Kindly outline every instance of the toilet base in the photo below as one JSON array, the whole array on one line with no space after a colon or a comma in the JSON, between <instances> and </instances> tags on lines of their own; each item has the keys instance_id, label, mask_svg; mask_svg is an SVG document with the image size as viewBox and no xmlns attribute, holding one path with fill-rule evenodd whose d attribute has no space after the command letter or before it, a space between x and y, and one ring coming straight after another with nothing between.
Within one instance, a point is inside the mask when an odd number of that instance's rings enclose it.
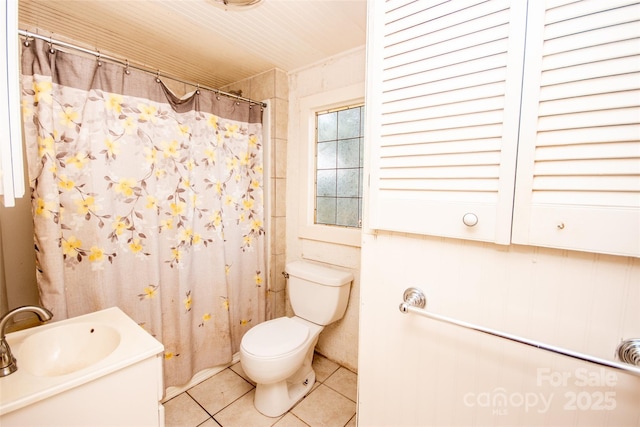
<instances>
[{"instance_id":1,"label":"toilet base","mask_svg":"<svg viewBox=\"0 0 640 427\"><path fill-rule=\"evenodd\" d=\"M315 347L323 327L301 319L294 317L294 321L303 322L309 329L309 336L305 345L306 351L301 361L298 357L299 353L294 354L295 358L285 356L272 361L276 368L276 372L284 371L284 375L292 371L284 370L282 364L283 360L291 366L301 362L300 367L292 374L280 381L272 382L274 378L282 378L269 371L269 363L265 363L259 359L254 360L241 349L241 358L245 372L256 384L254 403L255 408L264 415L270 417L277 417L282 415L290 409L299 401L310 392L315 382L316 376L312 366ZM262 375L262 371L266 371L266 375ZM245 361L242 360L243 356L246 357ZM304 351L301 347L299 351ZM259 380L264 380L264 383Z\"/></svg>"},{"instance_id":2,"label":"toilet base","mask_svg":"<svg viewBox=\"0 0 640 427\"><path fill-rule=\"evenodd\" d=\"M277 417L282 415L290 409L310 391L315 382L315 372L309 366L309 370L305 373L301 370L290 378L286 380L271 384L257 384L254 399L254 405L257 410L264 415L270 417Z\"/></svg>"}]
</instances>

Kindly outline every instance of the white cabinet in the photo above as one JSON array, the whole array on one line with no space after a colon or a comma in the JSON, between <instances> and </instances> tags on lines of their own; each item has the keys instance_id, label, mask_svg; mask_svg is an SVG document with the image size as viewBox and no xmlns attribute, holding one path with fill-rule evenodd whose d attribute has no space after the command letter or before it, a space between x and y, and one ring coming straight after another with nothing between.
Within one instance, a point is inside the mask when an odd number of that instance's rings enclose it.
<instances>
[{"instance_id":1,"label":"white cabinet","mask_svg":"<svg viewBox=\"0 0 640 427\"><path fill-rule=\"evenodd\" d=\"M525 16L524 3L517 0L511 9L508 1L409 2L396 0L384 3L369 1L370 15L367 107L372 131L368 138L374 147L371 174L370 224L372 228L509 243L510 230L500 225L511 222L511 203L513 196L524 41ZM475 226L466 226L462 220L467 212L479 218Z\"/></svg>"},{"instance_id":2,"label":"white cabinet","mask_svg":"<svg viewBox=\"0 0 640 427\"><path fill-rule=\"evenodd\" d=\"M164 409L158 398L162 393L162 355L151 357L112 373L17 410L2 416L2 427L19 426L108 426L155 427L164 426Z\"/></svg>"},{"instance_id":3,"label":"white cabinet","mask_svg":"<svg viewBox=\"0 0 640 427\"><path fill-rule=\"evenodd\" d=\"M545 10L537 5L530 7L525 65L513 232L513 242L517 243L628 255L640 256L640 5L625 1L590 2L586 1L573 3L554 1Z\"/></svg>"},{"instance_id":4,"label":"white cabinet","mask_svg":"<svg viewBox=\"0 0 640 427\"><path fill-rule=\"evenodd\" d=\"M385 2L370 1L367 99L371 153L370 228L495 242L501 244L515 243L640 256L640 75L640 7L628 1L596 2L551 2L494 0L487 2L464 0L453 2L392 0Z\"/></svg>"}]
</instances>

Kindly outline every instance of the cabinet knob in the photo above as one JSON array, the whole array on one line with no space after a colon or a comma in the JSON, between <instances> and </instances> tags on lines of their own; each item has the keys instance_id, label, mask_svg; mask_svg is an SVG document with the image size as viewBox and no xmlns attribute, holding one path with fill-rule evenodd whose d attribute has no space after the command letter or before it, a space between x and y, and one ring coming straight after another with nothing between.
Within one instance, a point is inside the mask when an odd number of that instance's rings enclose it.
<instances>
[{"instance_id":1,"label":"cabinet knob","mask_svg":"<svg viewBox=\"0 0 640 427\"><path fill-rule=\"evenodd\" d=\"M463 216L462 220L465 225L469 227L471 227L475 226L478 222L478 218L475 214L471 213L467 213Z\"/></svg>"}]
</instances>

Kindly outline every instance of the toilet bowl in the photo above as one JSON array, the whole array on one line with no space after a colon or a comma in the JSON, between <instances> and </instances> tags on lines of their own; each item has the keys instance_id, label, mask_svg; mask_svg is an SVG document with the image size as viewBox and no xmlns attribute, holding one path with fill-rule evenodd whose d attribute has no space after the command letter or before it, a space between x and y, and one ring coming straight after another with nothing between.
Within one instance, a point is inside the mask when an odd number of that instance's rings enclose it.
<instances>
[{"instance_id":1,"label":"toilet bowl","mask_svg":"<svg viewBox=\"0 0 640 427\"><path fill-rule=\"evenodd\" d=\"M241 364L246 375L256 382L254 404L257 410L266 416L275 417L282 415L309 392L315 381L315 374L312 368L312 363L315 346L323 327L296 317L291 318L282 317L259 324L251 329L242 339L240 351Z\"/></svg>"},{"instance_id":2,"label":"toilet bowl","mask_svg":"<svg viewBox=\"0 0 640 427\"><path fill-rule=\"evenodd\" d=\"M310 391L315 381L315 373L312 367L313 354L319 336L325 325L335 322L343 317L348 301L350 286L353 277L351 273L304 261L297 261L287 265L289 297L295 316L278 318L261 323L246 332L242 339L240 347L240 361L245 374L256 383L254 405L259 412L270 417L276 417L285 413Z\"/></svg>"}]
</instances>

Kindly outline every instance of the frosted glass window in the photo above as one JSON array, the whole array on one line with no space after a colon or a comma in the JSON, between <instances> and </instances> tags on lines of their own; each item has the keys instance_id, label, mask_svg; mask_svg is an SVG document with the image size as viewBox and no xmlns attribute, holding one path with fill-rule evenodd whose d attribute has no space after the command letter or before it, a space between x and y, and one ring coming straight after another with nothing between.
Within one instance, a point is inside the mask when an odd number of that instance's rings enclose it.
<instances>
[{"instance_id":1,"label":"frosted glass window","mask_svg":"<svg viewBox=\"0 0 640 427\"><path fill-rule=\"evenodd\" d=\"M336 167L336 156L337 144L334 140L330 142L324 142L318 143L317 148L317 169L332 169Z\"/></svg>"},{"instance_id":2,"label":"frosted glass window","mask_svg":"<svg viewBox=\"0 0 640 427\"><path fill-rule=\"evenodd\" d=\"M350 139L342 140L337 147L338 150L337 155L337 168L357 168L361 165L360 148L360 138Z\"/></svg>"},{"instance_id":3,"label":"frosted glass window","mask_svg":"<svg viewBox=\"0 0 640 427\"><path fill-rule=\"evenodd\" d=\"M317 172L316 195L319 197L336 197L337 195L336 190L338 186L336 178L336 169L332 170L318 170Z\"/></svg>"},{"instance_id":4,"label":"frosted glass window","mask_svg":"<svg viewBox=\"0 0 640 427\"><path fill-rule=\"evenodd\" d=\"M315 204L315 223L319 224L361 228L362 211L363 177L363 131L364 106L360 105L320 113L316 114L316 161Z\"/></svg>"}]
</instances>

